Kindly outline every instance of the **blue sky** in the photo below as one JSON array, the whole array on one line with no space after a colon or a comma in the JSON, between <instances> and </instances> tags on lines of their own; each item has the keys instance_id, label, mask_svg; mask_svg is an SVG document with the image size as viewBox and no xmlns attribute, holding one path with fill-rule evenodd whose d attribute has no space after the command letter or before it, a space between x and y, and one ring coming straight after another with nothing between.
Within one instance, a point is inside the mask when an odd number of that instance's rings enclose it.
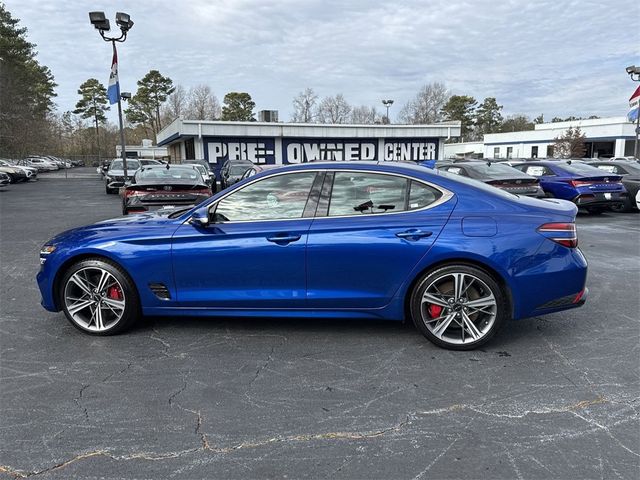
<instances>
[{"instance_id":1,"label":"blue sky","mask_svg":"<svg viewBox=\"0 0 640 480\"><path fill-rule=\"evenodd\" d=\"M494 95L506 113L545 114L545 118L574 115L625 115L627 101L635 86L623 70L628 64L640 65L640 4L637 0L577 1L552 0L518 1L393 0L211 0L167 1L5 0L7 9L29 29L29 39L38 45L39 61L51 68L58 84L56 102L60 111L72 109L78 98L76 91L81 82L93 76L107 84L111 58L110 44L103 42L88 21L88 10L103 10L112 20L117 9L129 13L136 24L119 50L121 90L135 92L135 81L154 68L186 87L208 83L221 101L227 91L248 91L257 103L257 109L278 109L282 120L290 119L292 98L306 87L311 87L321 96L342 93L351 104L375 105L381 111L381 98L392 98L396 102L391 111L392 119L423 84L434 81L444 82L454 94L469 94L479 99ZM109 118L117 119L113 110Z\"/></svg>"}]
</instances>

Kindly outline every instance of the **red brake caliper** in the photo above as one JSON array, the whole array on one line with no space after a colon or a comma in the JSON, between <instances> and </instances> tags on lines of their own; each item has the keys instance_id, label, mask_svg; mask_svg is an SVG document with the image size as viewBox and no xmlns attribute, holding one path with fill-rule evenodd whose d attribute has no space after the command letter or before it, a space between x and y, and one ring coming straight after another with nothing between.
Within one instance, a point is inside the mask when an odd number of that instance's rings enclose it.
<instances>
[{"instance_id":1,"label":"red brake caliper","mask_svg":"<svg viewBox=\"0 0 640 480\"><path fill-rule=\"evenodd\" d=\"M429 304L428 308L428 312L432 319L433 318L438 318L441 314L443 307L433 304Z\"/></svg>"},{"instance_id":2,"label":"red brake caliper","mask_svg":"<svg viewBox=\"0 0 640 480\"><path fill-rule=\"evenodd\" d=\"M109 287L107 291L107 296L109 299L118 300L123 300L123 294L120 288L116 285Z\"/></svg>"}]
</instances>

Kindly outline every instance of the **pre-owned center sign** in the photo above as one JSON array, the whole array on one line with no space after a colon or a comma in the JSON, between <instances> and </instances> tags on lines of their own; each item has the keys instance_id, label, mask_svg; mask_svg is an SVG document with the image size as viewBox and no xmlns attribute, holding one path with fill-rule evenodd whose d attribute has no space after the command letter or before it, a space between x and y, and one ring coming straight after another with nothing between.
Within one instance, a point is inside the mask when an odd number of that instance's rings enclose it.
<instances>
[{"instance_id":1,"label":"pre-owned center sign","mask_svg":"<svg viewBox=\"0 0 640 480\"><path fill-rule=\"evenodd\" d=\"M226 160L248 160L258 164L295 164L323 160L346 161L369 160L398 161L414 161L433 160L438 158L439 138L373 138L367 139L321 138L254 138L242 137L238 138L204 137L206 159L211 163L219 165Z\"/></svg>"}]
</instances>

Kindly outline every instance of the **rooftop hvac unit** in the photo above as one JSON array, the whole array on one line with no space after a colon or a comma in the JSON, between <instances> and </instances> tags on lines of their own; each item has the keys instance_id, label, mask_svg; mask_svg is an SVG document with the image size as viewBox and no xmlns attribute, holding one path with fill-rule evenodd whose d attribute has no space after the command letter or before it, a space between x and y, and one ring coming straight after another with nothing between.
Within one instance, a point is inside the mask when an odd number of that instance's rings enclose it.
<instances>
[{"instance_id":1,"label":"rooftop hvac unit","mask_svg":"<svg viewBox=\"0 0 640 480\"><path fill-rule=\"evenodd\" d=\"M259 121L262 122L271 122L273 123L278 122L278 111L276 110L263 110L259 112Z\"/></svg>"}]
</instances>

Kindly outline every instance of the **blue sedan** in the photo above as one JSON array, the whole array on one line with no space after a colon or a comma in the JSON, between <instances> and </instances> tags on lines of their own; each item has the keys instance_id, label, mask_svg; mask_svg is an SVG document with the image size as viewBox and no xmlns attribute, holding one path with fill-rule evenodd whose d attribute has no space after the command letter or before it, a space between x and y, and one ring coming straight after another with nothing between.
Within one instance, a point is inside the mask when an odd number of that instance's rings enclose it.
<instances>
[{"instance_id":1,"label":"blue sedan","mask_svg":"<svg viewBox=\"0 0 640 480\"><path fill-rule=\"evenodd\" d=\"M64 232L45 244L40 253L41 269L37 276L44 309L63 312L74 326L89 334L107 335L123 331L143 315L248 317L263 316L366 318L411 321L430 341L442 347L461 350L474 348L487 342L508 319L519 319L578 307L586 301L587 262L577 246L575 205L564 200L520 197L476 181L406 163L394 162L326 162L284 167L265 171L242 181L194 208L136 215L106 221Z\"/></svg>"},{"instance_id":2,"label":"blue sedan","mask_svg":"<svg viewBox=\"0 0 640 480\"><path fill-rule=\"evenodd\" d=\"M597 214L603 212L607 207L622 208L629 195L621 182L622 176L608 173L578 160L553 160L551 161L531 161L524 163L514 164L513 167L529 175L539 178L541 186L548 197L570 200L580 207L584 207L591 213Z\"/></svg>"}]
</instances>

